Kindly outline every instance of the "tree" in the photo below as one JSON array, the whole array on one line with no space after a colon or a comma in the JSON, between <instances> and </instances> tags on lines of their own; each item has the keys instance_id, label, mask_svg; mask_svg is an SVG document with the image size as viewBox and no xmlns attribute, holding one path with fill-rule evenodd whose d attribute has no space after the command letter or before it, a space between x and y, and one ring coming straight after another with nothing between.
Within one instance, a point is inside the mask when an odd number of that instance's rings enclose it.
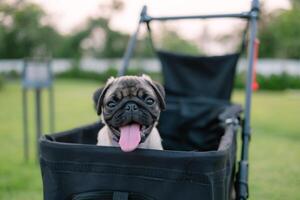
<instances>
[{"instance_id":1,"label":"tree","mask_svg":"<svg viewBox=\"0 0 300 200\"><path fill-rule=\"evenodd\" d=\"M113 0L101 5L99 12L101 15L87 19L85 25L81 27L69 34L65 35L60 34L50 23L45 23L49 17L42 7L36 4L20 0L2 0L0 3L0 58L7 58L40 57L47 56L65 58L74 58L77 62L82 56L101 57L109 58L118 57L122 57L126 49L130 37L128 34L112 29L109 25L113 15L123 9L123 2L119 0ZM165 28L158 35L159 43L168 49L176 50L179 49L188 53L193 53L197 52L197 47L189 41L182 39L176 31ZM149 57L154 55L150 44L146 41L146 37L140 37L134 54L143 57Z\"/></svg>"},{"instance_id":2,"label":"tree","mask_svg":"<svg viewBox=\"0 0 300 200\"><path fill-rule=\"evenodd\" d=\"M0 58L18 58L34 56L56 56L61 44L62 37L52 26L43 24L43 20L45 20L46 14L40 6L36 4L19 1L16 3L10 3L5 1L0 3L0 39L1 43L0 52Z\"/></svg>"},{"instance_id":3,"label":"tree","mask_svg":"<svg viewBox=\"0 0 300 200\"><path fill-rule=\"evenodd\" d=\"M271 57L290 58L299 59L300 57L300 12L300 0L293 0L292 3L292 8L289 10L285 10L277 11L277 13L268 16L267 15L268 19L263 21L264 23L260 25L259 34L260 42L261 40L260 56L265 57Z\"/></svg>"},{"instance_id":4,"label":"tree","mask_svg":"<svg viewBox=\"0 0 300 200\"><path fill-rule=\"evenodd\" d=\"M300 0L291 0L292 7L296 8L300 8Z\"/></svg>"},{"instance_id":5,"label":"tree","mask_svg":"<svg viewBox=\"0 0 300 200\"><path fill-rule=\"evenodd\" d=\"M96 57L104 57L108 58L115 57L121 57L126 49L127 42L130 37L126 34L122 33L118 31L112 30L109 26L110 21L113 15L114 14L122 9L123 5L122 1L114 0L107 3L99 6L99 12L101 15L95 17L91 17L86 20L85 26L79 29L75 32L70 35L65 44L65 48L70 50L67 55L68 56L73 55L73 57L89 56Z\"/></svg>"},{"instance_id":6,"label":"tree","mask_svg":"<svg viewBox=\"0 0 300 200\"><path fill-rule=\"evenodd\" d=\"M163 33L162 31L162 38L160 39L160 43L161 43L163 47L169 50L174 51L179 53L192 54L198 54L199 52L198 46L189 41L182 38L175 30L165 29Z\"/></svg>"}]
</instances>

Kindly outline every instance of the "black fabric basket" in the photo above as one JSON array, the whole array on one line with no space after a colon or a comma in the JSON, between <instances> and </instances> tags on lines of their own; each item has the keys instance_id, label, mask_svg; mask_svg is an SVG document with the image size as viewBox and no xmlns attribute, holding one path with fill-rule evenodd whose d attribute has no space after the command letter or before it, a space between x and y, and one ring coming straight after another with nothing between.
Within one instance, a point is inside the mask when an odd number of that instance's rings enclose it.
<instances>
[{"instance_id":1,"label":"black fabric basket","mask_svg":"<svg viewBox=\"0 0 300 200\"><path fill-rule=\"evenodd\" d=\"M52 135L42 137L40 141L40 161L42 172L45 200L98 200L102 199L113 200L125 200L129 199L144 200L163 200L202 199L221 200L230 199L233 183L233 177L235 161L236 143L235 127L232 125L227 126L226 133L222 138L218 149L211 151L204 152L192 151L175 151L167 150L161 151L157 150L139 149L130 153L124 153L117 148L111 147L99 147L95 145L97 134L101 126L100 122L91 125Z\"/></svg>"}]
</instances>

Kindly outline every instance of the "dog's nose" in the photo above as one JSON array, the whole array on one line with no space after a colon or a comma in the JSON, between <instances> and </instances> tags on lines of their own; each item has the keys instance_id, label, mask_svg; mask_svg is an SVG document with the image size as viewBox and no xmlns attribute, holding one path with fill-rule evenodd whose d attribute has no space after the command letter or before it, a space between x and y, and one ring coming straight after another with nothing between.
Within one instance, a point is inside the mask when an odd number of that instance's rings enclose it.
<instances>
[{"instance_id":1,"label":"dog's nose","mask_svg":"<svg viewBox=\"0 0 300 200\"><path fill-rule=\"evenodd\" d=\"M130 111L134 111L138 110L138 106L134 103L127 103L125 107L125 110Z\"/></svg>"}]
</instances>

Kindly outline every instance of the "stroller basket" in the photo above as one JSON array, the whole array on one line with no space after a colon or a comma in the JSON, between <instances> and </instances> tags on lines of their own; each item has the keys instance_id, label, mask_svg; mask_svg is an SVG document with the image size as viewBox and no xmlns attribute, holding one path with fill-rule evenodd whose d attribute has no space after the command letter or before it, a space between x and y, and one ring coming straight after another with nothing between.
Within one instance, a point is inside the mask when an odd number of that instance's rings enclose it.
<instances>
[{"instance_id":1,"label":"stroller basket","mask_svg":"<svg viewBox=\"0 0 300 200\"><path fill-rule=\"evenodd\" d=\"M196 199L211 200L229 200L233 199L246 200L248 196L248 150L250 134L250 120L252 73L254 54L254 42L256 35L256 23L259 11L259 5L258 0L253 0L251 11L237 14L193 16L153 17L147 16L146 7L143 8L136 33L132 37L125 53L123 66L120 68L119 75L125 75L137 38L141 24L146 24L150 34L150 22L154 20L163 20L221 18L239 18L247 20L250 28L249 51L249 60L246 93L245 112L243 116L241 106L233 104L230 101L234 80L235 71L240 52L223 56L203 57L182 55L154 49L161 63L166 91L166 111L161 113L158 129L162 137L164 150L137 149L133 152L127 153L122 152L119 148L96 146L98 133L103 125L99 122L71 130L44 136L40 139L40 159L45 200L172 200L192 200ZM236 171L236 137L242 125L242 134L241 159ZM246 42L244 34L243 45Z\"/></svg>"},{"instance_id":2,"label":"stroller basket","mask_svg":"<svg viewBox=\"0 0 300 200\"><path fill-rule=\"evenodd\" d=\"M44 188L45 200L64 199L73 200L92 200L105 199L109 200L118 199L133 199L140 200L147 199L151 200L168 199L180 200L185 199L195 199L195 197L200 197L204 199L229 199L232 190L235 160L236 144L236 133L237 127L233 124L229 124L225 126L223 137L220 140L220 145L214 150L205 152L191 151L173 151L167 150L161 151L157 150L139 149L130 153L123 153L119 148L109 147L100 147L96 146L97 136L99 130L102 126L99 122L91 125L52 135L44 136L40 141L40 147L41 155L40 160L42 172ZM119 195L124 197L117 198Z\"/></svg>"}]
</instances>

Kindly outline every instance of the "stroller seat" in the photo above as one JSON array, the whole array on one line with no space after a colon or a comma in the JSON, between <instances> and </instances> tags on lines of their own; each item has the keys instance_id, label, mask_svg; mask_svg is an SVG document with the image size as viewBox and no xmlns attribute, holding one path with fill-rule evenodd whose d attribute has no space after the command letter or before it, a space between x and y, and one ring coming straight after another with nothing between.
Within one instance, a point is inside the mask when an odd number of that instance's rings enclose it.
<instances>
[{"instance_id":1,"label":"stroller seat","mask_svg":"<svg viewBox=\"0 0 300 200\"><path fill-rule=\"evenodd\" d=\"M237 62L239 58L239 53L217 56L194 56L175 53L164 51L156 51L162 67L164 81L164 85L167 95L182 96L193 96L225 100L229 101L230 99L233 86Z\"/></svg>"},{"instance_id":2,"label":"stroller seat","mask_svg":"<svg viewBox=\"0 0 300 200\"><path fill-rule=\"evenodd\" d=\"M162 112L159 124L159 129L162 136L164 147L170 149L193 151L193 150L202 151L217 150L221 138L224 133L224 128L218 116L227 109L231 109L236 108L236 118L241 112L241 107L237 105L233 106L230 101L234 80L236 65L239 57L239 53L220 56L193 56L159 50L156 52L161 63L166 93L167 110Z\"/></svg>"}]
</instances>

